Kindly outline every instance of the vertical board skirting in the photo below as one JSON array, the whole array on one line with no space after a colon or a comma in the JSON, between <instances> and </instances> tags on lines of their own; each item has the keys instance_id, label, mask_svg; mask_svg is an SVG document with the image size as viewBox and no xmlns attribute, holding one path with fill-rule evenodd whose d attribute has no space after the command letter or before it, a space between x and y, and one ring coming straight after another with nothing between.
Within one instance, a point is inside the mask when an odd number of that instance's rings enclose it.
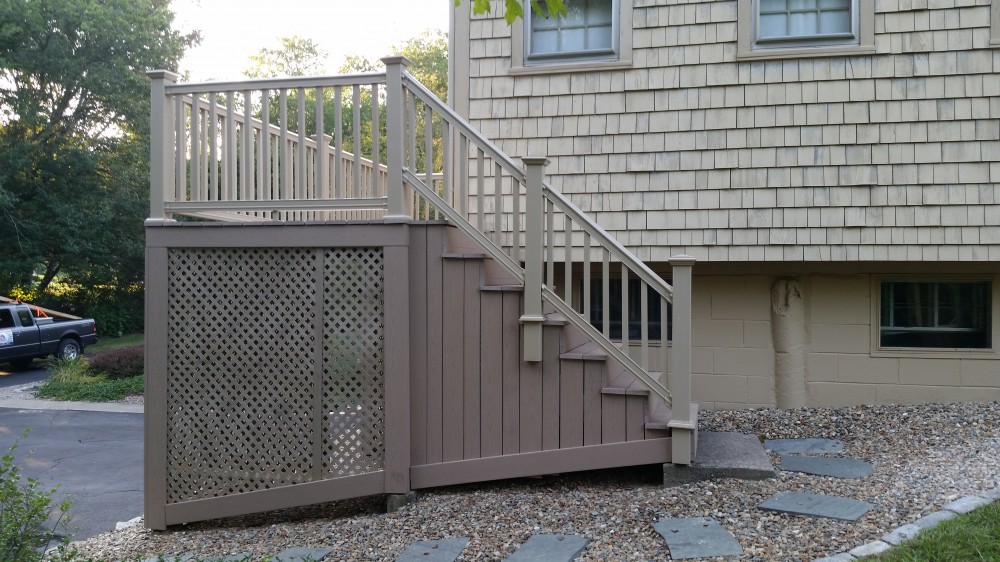
<instances>
[{"instance_id":1,"label":"vertical board skirting","mask_svg":"<svg viewBox=\"0 0 1000 562\"><path fill-rule=\"evenodd\" d=\"M409 317L410 313L410 249L405 246L386 246L384 250L384 285L385 305L384 309L385 359L385 461L384 465L385 493L402 494L410 491L411 441L410 424L411 420L411 366Z\"/></svg>"},{"instance_id":2,"label":"vertical board skirting","mask_svg":"<svg viewBox=\"0 0 1000 562\"><path fill-rule=\"evenodd\" d=\"M411 272L410 277L410 299L409 326L411 341L411 376L410 391L411 417L409 423L411 439L411 464L416 465L427 464L426 446L427 436L427 355L428 345L427 322L427 270L428 266L427 245L427 234L429 229L425 226L410 226L411 239L409 251Z\"/></svg>"},{"instance_id":3,"label":"vertical board skirting","mask_svg":"<svg viewBox=\"0 0 1000 562\"><path fill-rule=\"evenodd\" d=\"M501 292L488 291L481 292L482 318L481 343L481 457L497 456L503 454L503 355L502 350L503 300Z\"/></svg>"},{"instance_id":4,"label":"vertical board skirting","mask_svg":"<svg viewBox=\"0 0 1000 562\"><path fill-rule=\"evenodd\" d=\"M443 269L442 281L443 289L443 325L442 420L442 460L446 462L464 459L464 437L463 433L464 411L464 358L465 346L464 342L465 328L463 320L464 312L465 265L462 260L448 259L442 261Z\"/></svg>"},{"instance_id":5,"label":"vertical board skirting","mask_svg":"<svg viewBox=\"0 0 1000 562\"><path fill-rule=\"evenodd\" d=\"M602 403L602 442L609 443L623 442L627 440L626 426L626 397L622 395L606 394L601 397Z\"/></svg>"},{"instance_id":6,"label":"vertical board skirting","mask_svg":"<svg viewBox=\"0 0 1000 562\"><path fill-rule=\"evenodd\" d=\"M147 398L144 408L144 464L144 508L145 524L148 528L162 530L167 527L165 509L167 498L166 486L167 476L167 411L166 404L168 367L168 249L163 247L147 247L145 261L145 333L147 340L145 346L145 394Z\"/></svg>"},{"instance_id":7,"label":"vertical board skirting","mask_svg":"<svg viewBox=\"0 0 1000 562\"><path fill-rule=\"evenodd\" d=\"M541 362L522 362L520 372L520 418L519 422L520 438L520 453L542 451L543 433L543 366ZM523 339L523 330L519 330L519 331ZM523 344L519 344L519 348L523 348Z\"/></svg>"},{"instance_id":8,"label":"vertical board skirting","mask_svg":"<svg viewBox=\"0 0 1000 562\"><path fill-rule=\"evenodd\" d=\"M442 268L443 228L429 228L427 238L427 324L426 328L427 338L427 424L426 463L442 462L443 430L443 333Z\"/></svg>"},{"instance_id":9,"label":"vertical board skirting","mask_svg":"<svg viewBox=\"0 0 1000 562\"><path fill-rule=\"evenodd\" d=\"M521 294L516 292L502 292L502 317L503 321L502 332L503 388L503 454L514 454L520 452L520 392L519 388L521 360L520 333L519 319L521 314Z\"/></svg>"},{"instance_id":10,"label":"vertical board skirting","mask_svg":"<svg viewBox=\"0 0 1000 562\"><path fill-rule=\"evenodd\" d=\"M560 433L559 429L560 417L560 347L563 327L559 326L545 326L543 330L542 398L542 450L551 450L559 448Z\"/></svg>"},{"instance_id":11,"label":"vertical board skirting","mask_svg":"<svg viewBox=\"0 0 1000 562\"><path fill-rule=\"evenodd\" d=\"M645 440L645 407L648 399L646 396L628 395L626 398L626 435L628 441Z\"/></svg>"},{"instance_id":12,"label":"vertical board skirting","mask_svg":"<svg viewBox=\"0 0 1000 562\"><path fill-rule=\"evenodd\" d=\"M464 439L463 458L468 459L480 458L481 454L481 408L480 404L481 396L480 368L481 364L480 332L481 328L480 291L483 263L477 260L470 260L465 263L464 304L463 326L465 335L464 366L464 422L463 427Z\"/></svg>"},{"instance_id":13,"label":"vertical board skirting","mask_svg":"<svg viewBox=\"0 0 1000 562\"><path fill-rule=\"evenodd\" d=\"M602 403L601 399L605 367L605 362L587 361L584 365L584 390L583 419L584 445L594 445L602 443Z\"/></svg>"},{"instance_id":14,"label":"vertical board skirting","mask_svg":"<svg viewBox=\"0 0 1000 562\"><path fill-rule=\"evenodd\" d=\"M584 415L583 396L584 390L583 361L575 360L561 361L560 376L560 448L578 447L583 445L583 423Z\"/></svg>"}]
</instances>

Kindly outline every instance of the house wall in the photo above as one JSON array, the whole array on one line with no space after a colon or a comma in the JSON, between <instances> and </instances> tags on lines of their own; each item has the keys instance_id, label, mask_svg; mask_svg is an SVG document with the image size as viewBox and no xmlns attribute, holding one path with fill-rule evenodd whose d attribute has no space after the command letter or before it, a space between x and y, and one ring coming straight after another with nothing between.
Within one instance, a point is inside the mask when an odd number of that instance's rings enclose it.
<instances>
[{"instance_id":1,"label":"house wall","mask_svg":"<svg viewBox=\"0 0 1000 562\"><path fill-rule=\"evenodd\" d=\"M548 155L550 181L647 262L686 252L703 262L820 261L988 261L1000 258L1000 60L989 0L874 0L873 52L846 56L809 57L802 54L763 60L739 58L737 0L679 2L633 0L630 64L526 68L512 64L512 28L503 21L499 5L491 16L469 16L467 2L455 11L456 29L469 30L452 38L456 68L468 68L451 101L488 137L511 155Z\"/></svg>"},{"instance_id":2,"label":"house wall","mask_svg":"<svg viewBox=\"0 0 1000 562\"><path fill-rule=\"evenodd\" d=\"M706 408L774 407L776 403L774 387L775 361L771 288L777 279L795 279L804 290L806 358L805 379L808 406L832 407L865 404L1000 400L1000 356L994 351L973 352L923 351L905 352L879 351L876 336L878 322L873 312L877 299L877 281L882 275L899 276L899 269L887 264L875 264L871 267L838 273L827 271L797 272L766 267L756 273L744 271L737 275L702 275L695 278L693 298L693 399ZM985 270L975 276L994 280L993 308L996 315L1000 277ZM915 277L943 275L941 271L914 269L906 273Z\"/></svg>"}]
</instances>

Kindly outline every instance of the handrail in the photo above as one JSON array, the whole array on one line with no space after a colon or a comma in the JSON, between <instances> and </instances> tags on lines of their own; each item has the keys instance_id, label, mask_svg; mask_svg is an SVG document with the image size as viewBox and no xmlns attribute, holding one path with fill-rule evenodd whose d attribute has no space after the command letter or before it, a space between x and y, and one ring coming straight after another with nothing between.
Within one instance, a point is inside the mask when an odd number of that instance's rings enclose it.
<instances>
[{"instance_id":1,"label":"handrail","mask_svg":"<svg viewBox=\"0 0 1000 562\"><path fill-rule=\"evenodd\" d=\"M318 77L299 77L277 78L251 79L243 81L226 81L173 84L165 86L166 95L201 93L237 92L249 89L256 90L272 90L343 86L366 85L385 83L387 74L383 73L369 73L345 75L334 75Z\"/></svg>"}]
</instances>

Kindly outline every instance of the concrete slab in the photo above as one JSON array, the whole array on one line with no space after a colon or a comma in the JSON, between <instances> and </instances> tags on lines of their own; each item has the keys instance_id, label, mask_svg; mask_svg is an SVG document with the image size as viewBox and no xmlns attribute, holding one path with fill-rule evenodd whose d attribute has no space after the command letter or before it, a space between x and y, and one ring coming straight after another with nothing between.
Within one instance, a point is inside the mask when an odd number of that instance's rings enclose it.
<instances>
[{"instance_id":1,"label":"concrete slab","mask_svg":"<svg viewBox=\"0 0 1000 562\"><path fill-rule=\"evenodd\" d=\"M691 466L684 466L669 464L664 465L664 486L675 486L701 480L724 478L733 478L749 480L760 480L776 477L776 472L770 458L764 451L759 439L755 436L732 432L713 432L699 431L697 456Z\"/></svg>"},{"instance_id":2,"label":"concrete slab","mask_svg":"<svg viewBox=\"0 0 1000 562\"><path fill-rule=\"evenodd\" d=\"M334 549L326 547L313 548L307 547L293 547L285 550L274 556L273 562L319 562L325 558Z\"/></svg>"},{"instance_id":3,"label":"concrete slab","mask_svg":"<svg viewBox=\"0 0 1000 562\"><path fill-rule=\"evenodd\" d=\"M872 464L858 459L848 458L795 455L781 455L781 470L842 478L860 478L872 475Z\"/></svg>"},{"instance_id":4,"label":"concrete slab","mask_svg":"<svg viewBox=\"0 0 1000 562\"><path fill-rule=\"evenodd\" d=\"M762 503L757 507L764 510L818 517L822 517L843 520L854 521L858 519L874 506L870 503L848 498L808 493L792 492L783 492Z\"/></svg>"},{"instance_id":5,"label":"concrete slab","mask_svg":"<svg viewBox=\"0 0 1000 562\"><path fill-rule=\"evenodd\" d=\"M975 496L965 496L942 506L943 510L951 511L960 514L965 514L970 512L979 507L992 503L991 501L981 497Z\"/></svg>"},{"instance_id":6,"label":"concrete slab","mask_svg":"<svg viewBox=\"0 0 1000 562\"><path fill-rule=\"evenodd\" d=\"M821 438L797 438L795 439L769 439L764 441L764 448L769 451L792 454L817 454L838 453L842 451L844 446L843 441Z\"/></svg>"},{"instance_id":7,"label":"concrete slab","mask_svg":"<svg viewBox=\"0 0 1000 562\"><path fill-rule=\"evenodd\" d=\"M671 558L676 560L683 559L734 556L742 555L742 549L738 541L724 528L712 518L666 518L654 524L654 528L665 540L669 549Z\"/></svg>"},{"instance_id":8,"label":"concrete slab","mask_svg":"<svg viewBox=\"0 0 1000 562\"><path fill-rule=\"evenodd\" d=\"M591 540L584 537L573 535L535 534L530 537L517 551L507 558L505 562L572 562L586 547Z\"/></svg>"},{"instance_id":9,"label":"concrete slab","mask_svg":"<svg viewBox=\"0 0 1000 562\"><path fill-rule=\"evenodd\" d=\"M454 562L469 543L469 539L464 537L456 537L430 541L413 541L396 561L398 562Z\"/></svg>"}]
</instances>

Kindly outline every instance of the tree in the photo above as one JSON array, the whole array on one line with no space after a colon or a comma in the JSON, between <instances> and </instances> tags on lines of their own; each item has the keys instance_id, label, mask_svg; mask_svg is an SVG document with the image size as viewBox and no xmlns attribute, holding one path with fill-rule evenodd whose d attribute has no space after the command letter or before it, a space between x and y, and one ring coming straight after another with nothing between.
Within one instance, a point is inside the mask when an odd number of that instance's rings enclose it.
<instances>
[{"instance_id":1,"label":"tree","mask_svg":"<svg viewBox=\"0 0 1000 562\"><path fill-rule=\"evenodd\" d=\"M0 238L11 242L0 257L0 295L16 289L43 294L57 277L78 288L135 286L143 277L143 222L148 206L148 146L149 84L144 72L153 68L175 69L185 47L198 40L195 34L184 36L170 29L173 17L167 0L0 0Z\"/></svg>"},{"instance_id":2,"label":"tree","mask_svg":"<svg viewBox=\"0 0 1000 562\"><path fill-rule=\"evenodd\" d=\"M567 14L567 9L565 5L565 0L530 0L531 9L537 14L542 15L548 13L559 16L563 16ZM524 16L523 0L504 0L504 13L505 19L508 24L512 24L516 19ZM473 13L478 15L490 12L490 0L472 0L472 5ZM455 0L455 6L459 6L462 0Z\"/></svg>"},{"instance_id":3,"label":"tree","mask_svg":"<svg viewBox=\"0 0 1000 562\"><path fill-rule=\"evenodd\" d=\"M314 40L297 36L279 38L280 47L275 49L264 47L250 57L250 66L243 72L247 77L256 78L287 76L303 76L324 74L325 68L324 60L329 56L327 51L323 50Z\"/></svg>"}]
</instances>

